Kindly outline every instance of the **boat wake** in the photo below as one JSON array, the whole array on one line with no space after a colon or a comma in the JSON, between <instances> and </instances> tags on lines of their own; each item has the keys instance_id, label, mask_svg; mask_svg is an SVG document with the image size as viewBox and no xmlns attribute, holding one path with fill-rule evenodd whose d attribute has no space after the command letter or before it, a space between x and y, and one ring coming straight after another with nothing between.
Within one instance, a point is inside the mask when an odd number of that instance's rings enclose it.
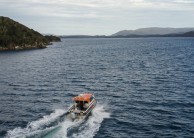
<instances>
[{"instance_id":1,"label":"boat wake","mask_svg":"<svg viewBox=\"0 0 194 138\"><path fill-rule=\"evenodd\" d=\"M79 127L77 133L73 133L71 137L76 138L90 138L94 137L97 132L98 132L102 122L105 118L109 118L110 117L110 113L106 112L104 108L102 107L104 106L96 106L93 111L91 117L90 115L88 119L85 123L84 121L84 124Z\"/></svg>"},{"instance_id":2,"label":"boat wake","mask_svg":"<svg viewBox=\"0 0 194 138\"><path fill-rule=\"evenodd\" d=\"M45 116L42 118L36 121L31 122L25 127L27 128L21 128L19 127L12 130L8 131L6 138L18 138L25 137L23 138L30 137L28 138L33 137L39 138L40 137L41 137L50 131L58 127L58 125L52 126L50 126L51 124L55 122L56 124L58 120L64 113L65 115L65 111L60 109L57 109L57 110L49 115ZM48 127L49 126L51 127Z\"/></svg>"},{"instance_id":3,"label":"boat wake","mask_svg":"<svg viewBox=\"0 0 194 138\"><path fill-rule=\"evenodd\" d=\"M66 113L64 110L58 109L54 112L49 115L45 116L42 118L36 121L31 122L25 127L27 128L16 128L7 132L6 138L55 138L59 138L76 137L80 138L85 137L92 138L98 131L100 127L103 120L110 117L110 113L106 112L103 106L99 106L97 105L92 112L92 114L86 120L82 120L75 122L73 122L67 118L64 118L61 122L61 116L62 116Z\"/></svg>"}]
</instances>

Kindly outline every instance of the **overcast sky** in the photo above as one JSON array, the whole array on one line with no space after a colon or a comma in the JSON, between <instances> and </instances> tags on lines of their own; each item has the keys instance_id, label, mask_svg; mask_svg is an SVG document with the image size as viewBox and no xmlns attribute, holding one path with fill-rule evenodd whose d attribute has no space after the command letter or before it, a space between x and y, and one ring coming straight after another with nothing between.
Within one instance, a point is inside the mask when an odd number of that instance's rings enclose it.
<instances>
[{"instance_id":1,"label":"overcast sky","mask_svg":"<svg viewBox=\"0 0 194 138\"><path fill-rule=\"evenodd\" d=\"M96 35L109 35L121 30L126 30L148 27L194 27L194 0L0 0L0 16L7 16L33 29L42 33L47 33L59 35L73 35L77 34Z\"/></svg>"}]
</instances>

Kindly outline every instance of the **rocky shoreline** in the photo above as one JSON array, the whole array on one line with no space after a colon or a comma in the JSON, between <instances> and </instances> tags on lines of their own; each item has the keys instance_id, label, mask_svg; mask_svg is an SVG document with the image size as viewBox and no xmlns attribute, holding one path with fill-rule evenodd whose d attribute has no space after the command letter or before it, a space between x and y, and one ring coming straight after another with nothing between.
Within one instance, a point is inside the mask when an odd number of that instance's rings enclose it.
<instances>
[{"instance_id":1,"label":"rocky shoreline","mask_svg":"<svg viewBox=\"0 0 194 138\"><path fill-rule=\"evenodd\" d=\"M0 51L12 51L16 50L14 51L20 50L24 50L37 49L43 49L48 47L46 45L37 47L38 46L33 46L29 45L27 46L18 46L4 47L0 47Z\"/></svg>"}]
</instances>

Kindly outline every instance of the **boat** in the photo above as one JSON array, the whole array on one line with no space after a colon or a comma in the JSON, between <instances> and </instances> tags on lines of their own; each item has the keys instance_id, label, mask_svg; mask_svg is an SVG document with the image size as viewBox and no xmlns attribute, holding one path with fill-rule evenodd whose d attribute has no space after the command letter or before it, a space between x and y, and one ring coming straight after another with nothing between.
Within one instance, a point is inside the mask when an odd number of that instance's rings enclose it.
<instances>
[{"instance_id":1,"label":"boat","mask_svg":"<svg viewBox=\"0 0 194 138\"><path fill-rule=\"evenodd\" d=\"M97 102L94 95L90 93L83 93L85 94L81 94L77 96L72 99L74 103L68 110L67 112L67 116L73 121L77 121L81 119L84 119L89 116L89 115L95 107L97 103Z\"/></svg>"}]
</instances>

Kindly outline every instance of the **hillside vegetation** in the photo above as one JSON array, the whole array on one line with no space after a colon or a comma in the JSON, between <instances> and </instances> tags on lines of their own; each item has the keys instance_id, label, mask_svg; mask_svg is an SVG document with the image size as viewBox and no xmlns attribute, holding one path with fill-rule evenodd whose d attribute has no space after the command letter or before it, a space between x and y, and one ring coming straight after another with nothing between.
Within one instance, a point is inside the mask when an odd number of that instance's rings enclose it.
<instances>
[{"instance_id":1,"label":"hillside vegetation","mask_svg":"<svg viewBox=\"0 0 194 138\"><path fill-rule=\"evenodd\" d=\"M38 32L33 30L34 29L29 29L29 28L7 17L2 17L1 15L0 20L0 50L9 50L26 49L41 48L45 48L52 40L53 37L49 36L44 36ZM60 37L59 39L56 41L60 41Z\"/></svg>"}]
</instances>

